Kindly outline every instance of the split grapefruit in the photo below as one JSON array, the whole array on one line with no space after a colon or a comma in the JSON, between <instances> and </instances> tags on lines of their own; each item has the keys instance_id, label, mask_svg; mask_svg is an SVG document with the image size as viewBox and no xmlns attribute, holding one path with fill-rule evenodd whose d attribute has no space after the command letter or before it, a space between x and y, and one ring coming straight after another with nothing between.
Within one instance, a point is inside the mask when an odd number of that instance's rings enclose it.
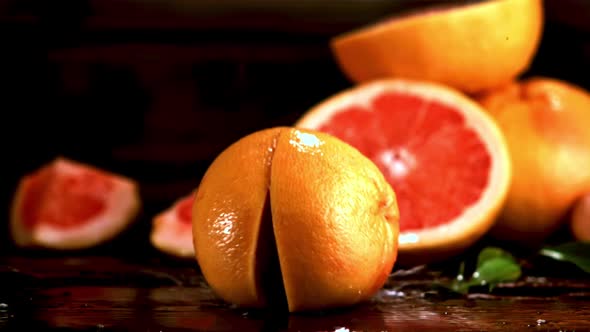
<instances>
[{"instance_id":1,"label":"split grapefruit","mask_svg":"<svg viewBox=\"0 0 590 332\"><path fill-rule=\"evenodd\" d=\"M84 164L63 158L58 158L50 163L23 177L19 183L14 198L11 214L11 232L14 242L20 247L39 247L53 249L79 249L92 247L113 238L126 228L135 218L139 210L140 204L138 189L136 183L131 179Z\"/></svg>"},{"instance_id":2,"label":"split grapefruit","mask_svg":"<svg viewBox=\"0 0 590 332\"><path fill-rule=\"evenodd\" d=\"M194 258L194 251L192 235L192 212L193 196L192 194L175 201L172 206L155 216L153 220L150 240L153 246L166 254L181 258Z\"/></svg>"},{"instance_id":3,"label":"split grapefruit","mask_svg":"<svg viewBox=\"0 0 590 332\"><path fill-rule=\"evenodd\" d=\"M490 229L505 199L511 176L511 167L504 138L494 122L479 105L455 90L436 84L405 80L381 80L353 87L325 100L310 110L296 123L296 127L314 129L331 134L354 146L375 163L396 192L400 213L399 261L404 264L424 263L456 254L470 246Z\"/></svg>"},{"instance_id":4,"label":"split grapefruit","mask_svg":"<svg viewBox=\"0 0 590 332\"><path fill-rule=\"evenodd\" d=\"M398 231L398 211L394 192L376 166L353 147L329 135L306 130L278 127L253 133L232 144L217 157L206 172L197 190L193 207L193 237L196 257L206 280L216 293L228 302L247 307L279 306L286 303L290 312L351 305L372 297L385 282L396 260Z\"/></svg>"},{"instance_id":5,"label":"split grapefruit","mask_svg":"<svg viewBox=\"0 0 590 332\"><path fill-rule=\"evenodd\" d=\"M543 7L542 0L489 0L473 4L463 4L447 8L433 8L425 11L387 20L337 36L331 42L332 51L341 69L353 82L360 83L375 79L392 78L404 78L433 81L447 85L468 93L473 93L496 87L512 80L528 68L535 54L542 35L543 21Z\"/></svg>"}]
</instances>

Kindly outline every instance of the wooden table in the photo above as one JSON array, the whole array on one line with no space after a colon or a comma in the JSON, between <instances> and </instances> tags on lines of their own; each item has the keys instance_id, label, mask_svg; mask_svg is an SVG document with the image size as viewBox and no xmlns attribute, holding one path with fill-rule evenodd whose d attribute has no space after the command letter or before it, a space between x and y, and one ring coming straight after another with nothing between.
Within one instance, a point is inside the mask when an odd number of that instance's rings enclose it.
<instances>
[{"instance_id":1,"label":"wooden table","mask_svg":"<svg viewBox=\"0 0 590 332\"><path fill-rule=\"evenodd\" d=\"M518 283L503 285L490 294L476 293L466 296L431 290L433 280L446 278L425 268L395 271L387 284L372 301L354 307L325 312L301 314L248 310L233 307L218 299L206 285L195 262L180 262L156 255L146 259L115 258L111 256L84 255L65 257L48 256L40 257L17 255L0 259L0 330L23 331L59 330L64 331L190 331L452 331L581 331L590 330L590 279L537 278L529 277Z\"/></svg>"}]
</instances>

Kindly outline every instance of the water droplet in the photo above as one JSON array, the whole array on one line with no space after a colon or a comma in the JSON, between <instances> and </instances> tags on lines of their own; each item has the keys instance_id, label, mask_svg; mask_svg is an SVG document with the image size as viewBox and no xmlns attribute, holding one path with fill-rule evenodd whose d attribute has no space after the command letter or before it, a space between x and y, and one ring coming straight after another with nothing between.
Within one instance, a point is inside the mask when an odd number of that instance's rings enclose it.
<instances>
[{"instance_id":1,"label":"water droplet","mask_svg":"<svg viewBox=\"0 0 590 332\"><path fill-rule=\"evenodd\" d=\"M537 321L537 325L539 325L546 324L547 322L546 320L542 319L538 319Z\"/></svg>"},{"instance_id":2,"label":"water droplet","mask_svg":"<svg viewBox=\"0 0 590 332\"><path fill-rule=\"evenodd\" d=\"M448 312L446 311L445 310L444 315L448 315Z\"/></svg>"},{"instance_id":3,"label":"water droplet","mask_svg":"<svg viewBox=\"0 0 590 332\"><path fill-rule=\"evenodd\" d=\"M406 295L403 291L399 291L392 289L384 289L381 291L381 295L383 296L390 297L403 297Z\"/></svg>"},{"instance_id":4,"label":"water droplet","mask_svg":"<svg viewBox=\"0 0 590 332\"><path fill-rule=\"evenodd\" d=\"M97 329L104 329L105 327L106 326L102 324L98 324L96 325Z\"/></svg>"}]
</instances>

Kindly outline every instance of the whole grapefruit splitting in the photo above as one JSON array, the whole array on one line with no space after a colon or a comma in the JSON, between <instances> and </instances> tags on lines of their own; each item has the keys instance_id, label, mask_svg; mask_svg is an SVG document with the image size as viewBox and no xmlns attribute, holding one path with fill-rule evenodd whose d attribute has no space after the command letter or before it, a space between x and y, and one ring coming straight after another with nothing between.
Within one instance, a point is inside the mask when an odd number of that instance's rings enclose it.
<instances>
[{"instance_id":1,"label":"whole grapefruit splitting","mask_svg":"<svg viewBox=\"0 0 590 332\"><path fill-rule=\"evenodd\" d=\"M137 184L131 179L84 164L61 157L22 178L19 183L14 197L11 214L11 232L14 242L20 247L39 247L53 249L81 249L95 246L113 238L125 229L135 218L139 212L140 202Z\"/></svg>"},{"instance_id":2,"label":"whole grapefruit splitting","mask_svg":"<svg viewBox=\"0 0 590 332\"><path fill-rule=\"evenodd\" d=\"M544 20L542 0L489 0L476 3L462 4L446 8L431 8L424 11L385 20L335 37L331 42L332 51L342 71L355 83L361 83L376 79L393 78L405 78L438 82L468 93L475 93L499 86L510 81L525 71L529 66L537 50L542 34Z\"/></svg>"},{"instance_id":3,"label":"whole grapefruit splitting","mask_svg":"<svg viewBox=\"0 0 590 332\"><path fill-rule=\"evenodd\" d=\"M491 228L499 211L505 200L511 177L511 166L504 138L494 122L477 103L453 89L437 84L416 81L388 79L376 81L356 86L331 97L315 106L300 118L295 127L313 129L333 135L354 146L377 165L396 192L400 213L399 261L403 264L417 264L447 258L471 246Z\"/></svg>"},{"instance_id":4,"label":"whole grapefruit splitting","mask_svg":"<svg viewBox=\"0 0 590 332\"><path fill-rule=\"evenodd\" d=\"M582 88L570 83L545 77L533 77L528 79L512 83L486 93L479 97L479 101L496 121L506 137L513 166L514 175L506 204L492 233L497 238L529 245L538 245L560 227L567 219L566 215L576 201L590 190L590 93Z\"/></svg>"},{"instance_id":5,"label":"whole grapefruit splitting","mask_svg":"<svg viewBox=\"0 0 590 332\"><path fill-rule=\"evenodd\" d=\"M227 301L245 307L285 306L292 312L351 305L369 299L385 282L396 260L398 231L398 211L394 192L373 163L351 146L329 135L312 131L278 127L255 132L235 142L217 157L206 172L197 190L193 207L193 236L196 258L207 281L217 294Z\"/></svg>"},{"instance_id":6,"label":"whole grapefruit splitting","mask_svg":"<svg viewBox=\"0 0 590 332\"><path fill-rule=\"evenodd\" d=\"M192 214L193 194L181 198L172 204L172 206L157 215L153 218L152 228L150 236L150 241L154 247L166 254L180 258L194 258L194 249L192 235Z\"/></svg>"}]
</instances>

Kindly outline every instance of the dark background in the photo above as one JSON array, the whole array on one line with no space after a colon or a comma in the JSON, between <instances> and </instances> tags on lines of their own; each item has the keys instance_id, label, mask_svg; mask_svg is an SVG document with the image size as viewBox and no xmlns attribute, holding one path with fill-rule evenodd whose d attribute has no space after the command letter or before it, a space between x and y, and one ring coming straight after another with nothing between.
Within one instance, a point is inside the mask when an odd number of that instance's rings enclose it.
<instances>
[{"instance_id":1,"label":"dark background","mask_svg":"<svg viewBox=\"0 0 590 332\"><path fill-rule=\"evenodd\" d=\"M270 126L292 124L309 107L350 84L337 67L328 48L330 37L391 15L438 4L443 1L260 1L88 0L52 1L0 1L0 126L0 140L3 154L0 181L0 212L6 221L0 229L1 251L13 250L8 237L8 212L18 179L59 155L95 165L139 180L144 207L140 220L123 237L129 248L146 249L151 217L196 187L204 171L215 156L231 143L246 134ZM590 0L546 0L546 23L541 45L532 65L524 76L539 75L560 78L590 89Z\"/></svg>"}]
</instances>

